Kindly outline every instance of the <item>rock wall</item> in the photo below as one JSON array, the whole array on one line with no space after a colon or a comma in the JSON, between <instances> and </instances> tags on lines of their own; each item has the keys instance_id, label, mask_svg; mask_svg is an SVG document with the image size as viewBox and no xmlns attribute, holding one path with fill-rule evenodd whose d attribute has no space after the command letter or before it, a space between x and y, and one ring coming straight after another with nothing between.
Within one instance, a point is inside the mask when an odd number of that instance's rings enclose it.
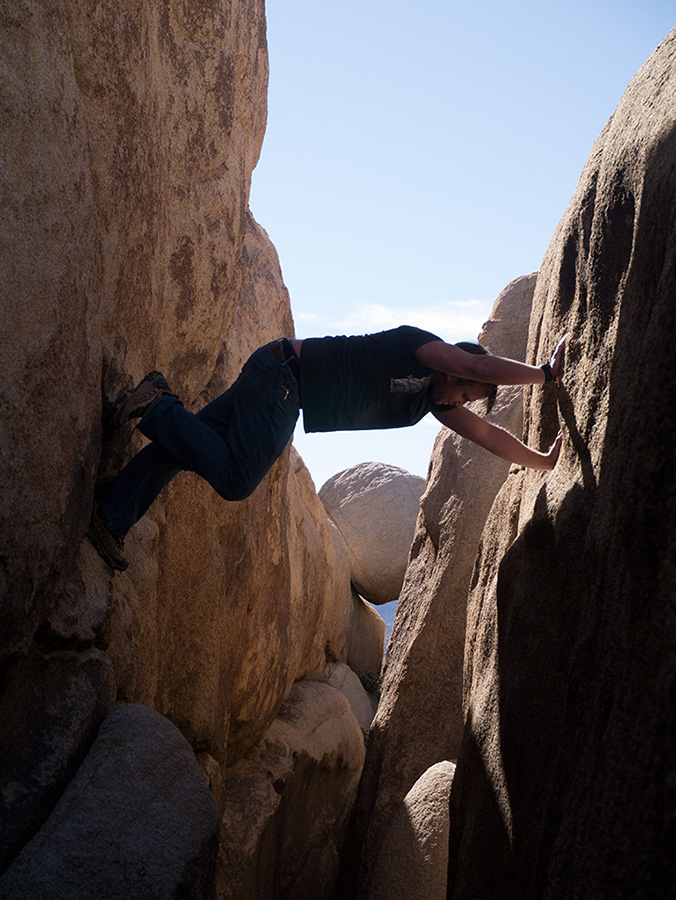
<instances>
[{"instance_id":1,"label":"rock wall","mask_svg":"<svg viewBox=\"0 0 676 900\"><path fill-rule=\"evenodd\" d=\"M165 370L188 403L195 400L213 372L239 298L250 175L264 135L267 76L263 3L253 1L211 8L167 4L146 9L135 3L102 3L85 13L79 3L65 1L48 6L28 0L12 5L3 15L3 174L2 287L6 322L1 339L3 424L2 453L5 481L1 538L3 567L2 657L26 650L61 584L57 574L70 570L87 519L101 444L101 392L108 398L155 366Z\"/></svg>"},{"instance_id":2,"label":"rock wall","mask_svg":"<svg viewBox=\"0 0 676 900\"><path fill-rule=\"evenodd\" d=\"M528 351L530 361L545 359L559 335L569 332L565 377L557 394L533 390L526 405L526 433L531 443L546 445L561 424L565 438L561 457L553 473L514 472L500 492L484 530L469 602L464 681L465 730L451 797L449 897L508 900L673 897L676 873L673 851L676 801L676 726L674 696L676 677L676 518L673 449L676 436L676 392L671 378L676 332L676 31L672 31L628 86L616 110L594 146L570 204L551 241L537 281Z\"/></svg>"},{"instance_id":3,"label":"rock wall","mask_svg":"<svg viewBox=\"0 0 676 900\"><path fill-rule=\"evenodd\" d=\"M400 815L403 800L421 775L432 765L458 757L462 736L462 674L467 595L483 526L493 501L511 466L443 428L437 436L384 668L383 688L378 710L369 735L368 750L355 813L346 870L344 896L371 897L381 875L377 862L393 816ZM479 338L493 354L524 359L536 274L516 279L499 295ZM489 419L518 435L522 427L522 388L501 388ZM477 413L483 413L483 404L477 404Z\"/></svg>"},{"instance_id":4,"label":"rock wall","mask_svg":"<svg viewBox=\"0 0 676 900\"><path fill-rule=\"evenodd\" d=\"M249 352L270 339L294 333L289 301L273 246L247 210L250 180L262 143L266 116L267 57L263 0L235 0L227 4L103 2L90 7L68 0L47 5L26 0L1 9L2 84L0 278L4 327L0 332L0 463L4 490L0 512L0 805L0 874L3 897L20 897L32 869L18 861L22 848L40 860L59 848L54 806L80 767L93 764L87 755L101 723L128 707L165 717L167 750L179 728L223 810L227 769L260 747L297 681L324 674L327 664L348 660L356 611L345 564L306 468L288 449L251 499L228 505L193 474L180 473L125 542L130 568L113 576L84 537L95 492L143 443L137 432L110 429L111 400L153 368L161 369L189 408L197 409L232 383ZM212 890L216 847L210 808L203 806L205 844L190 851L185 861L202 893ZM354 752L348 764L332 769L342 804L349 804L362 758ZM347 707L341 740L363 742L358 723ZM341 822L332 822L327 847L338 843ZM179 873L172 889L184 897L184 876ZM86 875L87 866L73 857L73 867ZM134 792L123 779L119 791Z\"/></svg>"},{"instance_id":5,"label":"rock wall","mask_svg":"<svg viewBox=\"0 0 676 900\"><path fill-rule=\"evenodd\" d=\"M225 805L221 835L219 900L272 900L286 896L297 900L332 899L347 819L353 802L364 756L363 734L344 694L328 684L307 680L294 686L279 715L259 745L226 772Z\"/></svg>"}]
</instances>

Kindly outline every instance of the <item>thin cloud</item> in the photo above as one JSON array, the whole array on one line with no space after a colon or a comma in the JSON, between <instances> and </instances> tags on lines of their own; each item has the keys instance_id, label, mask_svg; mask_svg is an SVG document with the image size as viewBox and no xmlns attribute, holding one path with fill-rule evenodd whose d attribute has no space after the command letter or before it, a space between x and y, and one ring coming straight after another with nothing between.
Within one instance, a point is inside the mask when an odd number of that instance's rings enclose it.
<instances>
[{"instance_id":1,"label":"thin cloud","mask_svg":"<svg viewBox=\"0 0 676 900\"><path fill-rule=\"evenodd\" d=\"M471 299L460 301L448 301L437 304L397 307L376 303L367 303L347 310L322 312L293 310L299 336L316 336L344 334L364 334L397 327L403 324L414 325L437 334L446 341L476 340L484 323L490 314L490 306L478 300Z\"/></svg>"},{"instance_id":2,"label":"thin cloud","mask_svg":"<svg viewBox=\"0 0 676 900\"><path fill-rule=\"evenodd\" d=\"M359 333L382 330L404 324L414 325L433 332L448 341L455 341L464 339L475 340L490 312L490 308L476 299L463 301L448 301L440 304L410 307L391 307L381 304L367 304L352 311L351 315L340 323L343 330Z\"/></svg>"}]
</instances>

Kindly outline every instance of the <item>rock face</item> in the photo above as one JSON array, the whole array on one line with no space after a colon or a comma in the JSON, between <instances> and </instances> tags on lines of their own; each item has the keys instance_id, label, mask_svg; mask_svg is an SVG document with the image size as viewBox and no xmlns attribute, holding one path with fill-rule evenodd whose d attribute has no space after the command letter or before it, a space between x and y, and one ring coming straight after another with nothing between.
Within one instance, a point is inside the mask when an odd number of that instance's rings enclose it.
<instances>
[{"instance_id":1,"label":"rock face","mask_svg":"<svg viewBox=\"0 0 676 900\"><path fill-rule=\"evenodd\" d=\"M380 604L398 599L403 581L419 509L419 503L425 483L423 479L399 468L381 463L361 463L335 475L322 486L319 495L330 517L344 540L349 555L352 583L359 594L371 603Z\"/></svg>"},{"instance_id":2,"label":"rock face","mask_svg":"<svg viewBox=\"0 0 676 900\"><path fill-rule=\"evenodd\" d=\"M422 775L408 793L389 822L376 865L368 900L446 900L449 836L449 798L456 766L446 760L434 765Z\"/></svg>"},{"instance_id":3,"label":"rock face","mask_svg":"<svg viewBox=\"0 0 676 900\"><path fill-rule=\"evenodd\" d=\"M63 783L73 775L95 735L99 724L115 701L115 681L112 666L101 651L94 649L81 653L59 653L47 658L35 652L13 665L3 682L0 697L0 769L2 776L0 787L0 867L4 867L12 856L42 823L46 813L58 799Z\"/></svg>"},{"instance_id":4,"label":"rock face","mask_svg":"<svg viewBox=\"0 0 676 900\"><path fill-rule=\"evenodd\" d=\"M266 115L267 58L263 0L235 0L227 4L148 5L104 0L93 8L68 0L47 6L25 0L0 15L2 127L0 266L3 324L0 334L0 459L4 495L0 513L0 764L12 781L2 786L0 873L29 841L33 843L93 742L97 727L115 703L149 706L176 726L197 752L202 770L222 804L224 772L261 742L295 683L349 657L356 619L348 569L307 472L297 455L287 450L251 499L228 505L192 473L180 473L127 538L128 571L113 576L84 537L95 491L143 444L138 433L110 428L111 400L150 370L158 368L193 411L227 388L257 346L294 331L289 302L274 247L248 211L249 181L262 144Z\"/></svg>"},{"instance_id":5,"label":"rock face","mask_svg":"<svg viewBox=\"0 0 676 900\"><path fill-rule=\"evenodd\" d=\"M445 429L436 440L409 563L386 656L382 694L369 738L367 758L359 793L349 867L355 872L361 868L360 889L367 898L384 830L409 790L426 769L443 759L458 758L463 729L462 706L462 673L467 594L483 526L493 501L508 472L510 465ZM490 352L514 358L524 358L529 317L536 276L532 275L513 281L496 300L489 320L484 327L480 338ZM501 388L489 419L518 435L522 427L522 388ZM479 415L483 404L476 404Z\"/></svg>"},{"instance_id":6,"label":"rock face","mask_svg":"<svg viewBox=\"0 0 676 900\"><path fill-rule=\"evenodd\" d=\"M675 818L676 725L673 688L676 681L676 521L673 449L676 432L676 390L670 377L676 333L676 232L676 34L673 30L631 82L591 152L575 194L549 246L537 282L527 358L546 359L558 335L569 333L565 379L557 394L534 390L525 410L529 442L546 444L561 424L564 434L563 453L553 474L517 471L502 488L485 528L470 595L465 670L465 730L451 800L449 897L512 900L673 897L676 875L673 842Z\"/></svg>"},{"instance_id":7,"label":"rock face","mask_svg":"<svg viewBox=\"0 0 676 900\"><path fill-rule=\"evenodd\" d=\"M219 900L272 900L283 897L292 900L312 900L332 897L348 814L355 796L364 756L363 735L345 694L328 684L306 681L295 685L262 742L226 773L225 800L221 847L222 876L219 882Z\"/></svg>"},{"instance_id":8,"label":"rock face","mask_svg":"<svg viewBox=\"0 0 676 900\"><path fill-rule=\"evenodd\" d=\"M327 667L324 677L327 684L341 691L347 699L353 714L363 732L367 732L371 725L376 710L377 702L364 688L360 679L350 667L342 663L337 663Z\"/></svg>"},{"instance_id":9,"label":"rock face","mask_svg":"<svg viewBox=\"0 0 676 900\"><path fill-rule=\"evenodd\" d=\"M219 809L199 770L191 747L175 726L148 707L129 705L115 708L105 720L87 758L67 788L44 827L15 860L0 883L0 896L5 900L39 897L45 900L95 900L145 900L150 896L196 900L213 895L215 851L218 843Z\"/></svg>"},{"instance_id":10,"label":"rock face","mask_svg":"<svg viewBox=\"0 0 676 900\"><path fill-rule=\"evenodd\" d=\"M263 2L239 2L198 15L184 7L139 11L133 3L103 2L86 15L78 3L65 1L50 9L32 2L19 3L3 18L2 107L10 112L3 133L3 243L1 257L4 322L0 343L3 425L0 452L3 468L1 656L26 650L61 584L56 574L70 569L88 518L101 444L101 383L107 397L155 367L166 370L177 390L190 401L198 396L215 365L239 298L250 174L263 140L267 78Z\"/></svg>"}]
</instances>

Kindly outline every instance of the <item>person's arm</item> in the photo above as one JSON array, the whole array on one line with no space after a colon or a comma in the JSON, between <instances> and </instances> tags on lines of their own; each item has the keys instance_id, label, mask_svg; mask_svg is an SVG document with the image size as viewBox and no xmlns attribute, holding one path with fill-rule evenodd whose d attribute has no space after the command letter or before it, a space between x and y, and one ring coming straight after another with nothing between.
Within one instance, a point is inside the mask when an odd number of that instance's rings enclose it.
<instances>
[{"instance_id":1,"label":"person's arm","mask_svg":"<svg viewBox=\"0 0 676 900\"><path fill-rule=\"evenodd\" d=\"M554 468L560 452L562 437L560 432L552 445L546 453L536 451L524 444L505 429L490 423L463 407L457 407L443 412L434 412L435 416L442 424L497 456L513 463L538 470L548 471Z\"/></svg>"},{"instance_id":2,"label":"person's arm","mask_svg":"<svg viewBox=\"0 0 676 900\"><path fill-rule=\"evenodd\" d=\"M417 359L426 367L472 381L508 385L543 384L546 379L542 368L498 356L471 354L454 345L438 340L421 345L416 352ZM559 380L561 376L566 335L559 342L555 350L550 363L555 380Z\"/></svg>"}]
</instances>

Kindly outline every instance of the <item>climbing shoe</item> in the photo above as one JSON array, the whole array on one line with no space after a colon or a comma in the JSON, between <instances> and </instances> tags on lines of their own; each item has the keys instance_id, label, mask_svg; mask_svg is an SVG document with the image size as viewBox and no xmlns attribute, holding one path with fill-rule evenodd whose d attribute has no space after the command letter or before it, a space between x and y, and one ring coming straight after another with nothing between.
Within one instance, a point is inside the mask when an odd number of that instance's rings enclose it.
<instances>
[{"instance_id":1,"label":"climbing shoe","mask_svg":"<svg viewBox=\"0 0 676 900\"><path fill-rule=\"evenodd\" d=\"M160 372L154 371L144 377L140 383L133 389L125 393L116 401L113 422L114 426L119 426L127 423L131 418L141 418L152 402L161 395L177 396L171 390L164 376Z\"/></svg>"},{"instance_id":2,"label":"climbing shoe","mask_svg":"<svg viewBox=\"0 0 676 900\"><path fill-rule=\"evenodd\" d=\"M123 554L123 541L116 537L109 529L101 517L97 503L95 503L89 527L86 533L88 538L108 565L115 570L124 571L128 566L128 562Z\"/></svg>"}]
</instances>

